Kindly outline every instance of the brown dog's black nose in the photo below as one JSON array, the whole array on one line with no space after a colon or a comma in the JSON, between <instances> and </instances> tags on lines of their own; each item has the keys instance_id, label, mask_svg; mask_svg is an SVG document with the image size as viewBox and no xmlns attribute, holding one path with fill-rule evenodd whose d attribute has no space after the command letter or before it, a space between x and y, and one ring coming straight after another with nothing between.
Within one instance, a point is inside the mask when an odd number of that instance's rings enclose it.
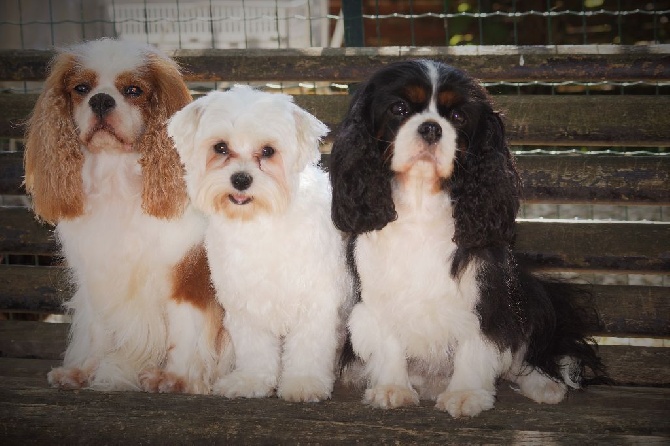
<instances>
[{"instance_id":1,"label":"brown dog's black nose","mask_svg":"<svg viewBox=\"0 0 670 446\"><path fill-rule=\"evenodd\" d=\"M231 177L231 182L234 188L240 191L244 191L250 187L253 181L253 177L246 172L235 172Z\"/></svg>"},{"instance_id":2,"label":"brown dog's black nose","mask_svg":"<svg viewBox=\"0 0 670 446\"><path fill-rule=\"evenodd\" d=\"M115 107L115 100L110 95L103 93L99 93L91 97L89 101L89 105L94 113L101 118L105 116L110 111Z\"/></svg>"},{"instance_id":3,"label":"brown dog's black nose","mask_svg":"<svg viewBox=\"0 0 670 446\"><path fill-rule=\"evenodd\" d=\"M437 122L431 121L427 121L418 126L418 132L427 144L433 144L437 142L441 138L442 134L442 130L440 126Z\"/></svg>"}]
</instances>

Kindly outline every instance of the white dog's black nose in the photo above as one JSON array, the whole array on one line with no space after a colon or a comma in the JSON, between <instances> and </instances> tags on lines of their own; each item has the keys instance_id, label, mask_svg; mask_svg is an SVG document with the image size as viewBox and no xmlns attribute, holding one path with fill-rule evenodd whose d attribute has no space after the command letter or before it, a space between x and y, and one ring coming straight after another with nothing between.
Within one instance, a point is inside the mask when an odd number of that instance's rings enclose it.
<instances>
[{"instance_id":1,"label":"white dog's black nose","mask_svg":"<svg viewBox=\"0 0 670 446\"><path fill-rule=\"evenodd\" d=\"M94 113L100 118L104 117L107 113L115 107L115 100L110 95L103 93L99 93L91 97L89 101L89 105Z\"/></svg>"},{"instance_id":2,"label":"white dog's black nose","mask_svg":"<svg viewBox=\"0 0 670 446\"><path fill-rule=\"evenodd\" d=\"M250 187L253 181L253 177L246 172L235 172L231 177L231 182L234 188L240 191L244 191Z\"/></svg>"},{"instance_id":3,"label":"white dog's black nose","mask_svg":"<svg viewBox=\"0 0 670 446\"><path fill-rule=\"evenodd\" d=\"M441 138L442 134L442 129L440 125L436 122L432 121L427 121L418 126L418 132L427 144L433 144L437 142Z\"/></svg>"}]
</instances>

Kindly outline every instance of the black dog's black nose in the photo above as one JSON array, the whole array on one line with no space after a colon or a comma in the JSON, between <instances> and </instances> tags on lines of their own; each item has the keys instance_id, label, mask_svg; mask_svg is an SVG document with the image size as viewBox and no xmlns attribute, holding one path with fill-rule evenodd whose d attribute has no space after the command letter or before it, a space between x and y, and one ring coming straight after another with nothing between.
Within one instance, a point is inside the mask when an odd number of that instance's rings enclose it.
<instances>
[{"instance_id":1,"label":"black dog's black nose","mask_svg":"<svg viewBox=\"0 0 670 446\"><path fill-rule=\"evenodd\" d=\"M103 93L99 93L91 97L89 101L89 105L94 113L99 117L103 117L111 110L115 107L115 100L110 95Z\"/></svg>"},{"instance_id":2,"label":"black dog's black nose","mask_svg":"<svg viewBox=\"0 0 670 446\"><path fill-rule=\"evenodd\" d=\"M427 121L418 126L418 132L424 140L429 144L433 144L437 142L441 138L442 134L442 130L440 126L437 122L431 121Z\"/></svg>"},{"instance_id":3,"label":"black dog's black nose","mask_svg":"<svg viewBox=\"0 0 670 446\"><path fill-rule=\"evenodd\" d=\"M233 186L236 190L243 191L250 187L253 181L253 177L249 174L245 172L235 172L231 177L231 182Z\"/></svg>"}]
</instances>

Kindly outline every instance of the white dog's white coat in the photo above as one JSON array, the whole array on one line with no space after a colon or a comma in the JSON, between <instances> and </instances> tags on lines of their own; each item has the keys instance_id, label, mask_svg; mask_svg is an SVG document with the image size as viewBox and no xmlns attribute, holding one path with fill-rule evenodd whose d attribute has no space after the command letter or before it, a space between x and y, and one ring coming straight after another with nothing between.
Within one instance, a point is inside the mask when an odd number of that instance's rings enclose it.
<instances>
[{"instance_id":1,"label":"white dog's white coat","mask_svg":"<svg viewBox=\"0 0 670 446\"><path fill-rule=\"evenodd\" d=\"M191 104L174 116L168 127L186 167L187 186L194 203L209 216L206 245L218 299L226 309L225 325L231 336L236 356L235 370L216 384L215 391L229 397L265 397L277 392L278 396L291 401L320 401L330 396L335 378L336 352L343 339L344 318L351 293L351 284L346 266L342 235L333 226L330 216L331 192L327 175L317 165L319 140L327 131L325 125L293 103L290 96L262 92L238 85L229 92L213 92ZM240 171L254 180L245 190L236 190L230 178ZM226 148L224 154L214 151L214 146Z\"/></svg>"}]
</instances>

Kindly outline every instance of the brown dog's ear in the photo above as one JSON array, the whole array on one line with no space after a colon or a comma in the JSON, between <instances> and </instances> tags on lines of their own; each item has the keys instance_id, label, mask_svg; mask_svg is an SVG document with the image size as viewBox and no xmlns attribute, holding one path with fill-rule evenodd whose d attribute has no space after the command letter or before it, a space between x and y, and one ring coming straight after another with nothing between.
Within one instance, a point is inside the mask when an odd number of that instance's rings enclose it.
<instances>
[{"instance_id":1,"label":"brown dog's ear","mask_svg":"<svg viewBox=\"0 0 670 446\"><path fill-rule=\"evenodd\" d=\"M24 181L27 192L31 195L34 213L41 219L54 224L63 219L71 219L82 215L84 211L84 196L81 172L84 160L79 141L72 117L71 103L66 88L67 75L74 68L75 60L71 54L63 53L56 56L51 64L50 73L27 124L24 159L25 177Z\"/></svg>"},{"instance_id":2,"label":"brown dog's ear","mask_svg":"<svg viewBox=\"0 0 670 446\"><path fill-rule=\"evenodd\" d=\"M173 114L193 100L176 64L172 61L156 54L148 55L150 61L149 68L156 89L150 103L151 113L146 124L146 130L139 143L140 161L143 179L142 202L143 209L147 214L160 218L168 219L178 217L183 213L188 199L184 177L184 170L172 140L167 133L167 121Z\"/></svg>"}]
</instances>

